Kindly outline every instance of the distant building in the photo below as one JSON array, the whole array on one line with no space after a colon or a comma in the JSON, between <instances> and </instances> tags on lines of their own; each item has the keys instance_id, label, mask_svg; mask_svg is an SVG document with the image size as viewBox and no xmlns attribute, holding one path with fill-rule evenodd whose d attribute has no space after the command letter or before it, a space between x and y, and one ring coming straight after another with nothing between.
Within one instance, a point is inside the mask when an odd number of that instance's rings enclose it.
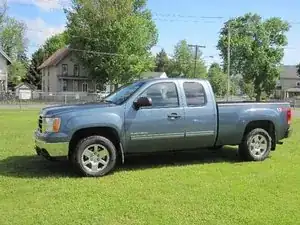
<instances>
[{"instance_id":1,"label":"distant building","mask_svg":"<svg viewBox=\"0 0 300 225\"><path fill-rule=\"evenodd\" d=\"M0 92L6 92L8 89L8 66L12 63L11 60L4 51L0 49Z\"/></svg>"},{"instance_id":2,"label":"distant building","mask_svg":"<svg viewBox=\"0 0 300 225\"><path fill-rule=\"evenodd\" d=\"M26 83L21 83L15 87L15 93L17 98L27 100L32 98L33 91L36 90L36 87L30 84Z\"/></svg>"},{"instance_id":3,"label":"distant building","mask_svg":"<svg viewBox=\"0 0 300 225\"><path fill-rule=\"evenodd\" d=\"M281 70L279 81L277 82L275 94L277 98L286 99L292 98L298 96L300 96L300 76L297 72L297 69L295 65L284 65Z\"/></svg>"},{"instance_id":4,"label":"distant building","mask_svg":"<svg viewBox=\"0 0 300 225\"><path fill-rule=\"evenodd\" d=\"M42 63L38 68L42 73L42 91L45 92L94 92L97 88L96 83L91 80L88 76L88 71L84 67L79 61L73 52L67 46L58 50Z\"/></svg>"},{"instance_id":5,"label":"distant building","mask_svg":"<svg viewBox=\"0 0 300 225\"><path fill-rule=\"evenodd\" d=\"M168 78L167 74L164 72L145 72L141 73L140 77L143 79L159 78Z\"/></svg>"},{"instance_id":6,"label":"distant building","mask_svg":"<svg viewBox=\"0 0 300 225\"><path fill-rule=\"evenodd\" d=\"M42 91L45 92L57 93L58 92L94 92L97 90L103 91L110 92L114 89L112 85L105 84L97 85L96 82L89 78L87 69L82 65L75 55L74 52L67 47L65 47L58 50L42 63L38 68L42 73ZM166 73L162 72L144 72L140 74L140 79L157 78L167 78Z\"/></svg>"}]
</instances>

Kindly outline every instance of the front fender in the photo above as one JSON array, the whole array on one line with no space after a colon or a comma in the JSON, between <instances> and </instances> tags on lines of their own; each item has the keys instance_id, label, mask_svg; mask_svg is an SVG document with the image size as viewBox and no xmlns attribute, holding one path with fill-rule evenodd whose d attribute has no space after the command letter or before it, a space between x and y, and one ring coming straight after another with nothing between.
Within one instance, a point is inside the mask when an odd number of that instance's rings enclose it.
<instances>
[{"instance_id":1,"label":"front fender","mask_svg":"<svg viewBox=\"0 0 300 225\"><path fill-rule=\"evenodd\" d=\"M81 129L87 128L100 127L109 127L115 129L121 138L121 134L123 126L123 120L119 115L112 113L106 112L108 113L100 113L96 115L92 114L80 115L71 117L66 124L65 128L66 128L70 140L75 132Z\"/></svg>"}]
</instances>

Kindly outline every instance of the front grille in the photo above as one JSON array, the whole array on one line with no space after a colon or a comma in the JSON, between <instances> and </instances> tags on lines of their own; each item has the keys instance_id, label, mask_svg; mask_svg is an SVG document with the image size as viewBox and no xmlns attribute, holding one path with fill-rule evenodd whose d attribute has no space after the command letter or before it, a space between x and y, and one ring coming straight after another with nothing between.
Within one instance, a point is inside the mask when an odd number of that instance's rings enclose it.
<instances>
[{"instance_id":1,"label":"front grille","mask_svg":"<svg viewBox=\"0 0 300 225\"><path fill-rule=\"evenodd\" d=\"M42 123L43 121L42 116L39 116L38 125L38 129L41 134L42 132Z\"/></svg>"}]
</instances>

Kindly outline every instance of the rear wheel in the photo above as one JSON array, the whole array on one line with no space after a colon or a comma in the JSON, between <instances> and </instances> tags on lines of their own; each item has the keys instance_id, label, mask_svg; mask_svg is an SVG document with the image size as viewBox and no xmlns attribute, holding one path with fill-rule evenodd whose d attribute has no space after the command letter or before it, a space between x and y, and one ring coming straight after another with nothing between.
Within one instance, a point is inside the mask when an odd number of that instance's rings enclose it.
<instances>
[{"instance_id":1,"label":"rear wheel","mask_svg":"<svg viewBox=\"0 0 300 225\"><path fill-rule=\"evenodd\" d=\"M86 176L95 177L99 177L104 176L111 172L115 168L117 156L117 151L113 143L108 139L102 136L91 136L81 140L77 145L75 150L72 154L72 161L75 167L82 175Z\"/></svg>"},{"instance_id":2,"label":"rear wheel","mask_svg":"<svg viewBox=\"0 0 300 225\"><path fill-rule=\"evenodd\" d=\"M269 155L271 150L272 143L272 139L266 130L265 130L261 128L256 128L246 134L242 142L239 146L239 153L240 157L244 160L251 161L262 161L266 159Z\"/></svg>"}]
</instances>

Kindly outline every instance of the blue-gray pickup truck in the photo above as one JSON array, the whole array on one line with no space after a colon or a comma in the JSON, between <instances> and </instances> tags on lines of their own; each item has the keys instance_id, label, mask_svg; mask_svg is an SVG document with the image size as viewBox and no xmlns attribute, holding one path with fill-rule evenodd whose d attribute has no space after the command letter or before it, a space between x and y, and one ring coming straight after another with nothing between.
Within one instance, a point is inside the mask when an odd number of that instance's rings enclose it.
<instances>
[{"instance_id":1,"label":"blue-gray pickup truck","mask_svg":"<svg viewBox=\"0 0 300 225\"><path fill-rule=\"evenodd\" d=\"M275 150L277 144L283 144L282 140L290 136L291 132L290 124L292 115L289 102L232 102L216 103L213 90L208 80L175 78L162 78L136 81L119 89L99 102L70 105L53 106L42 109L39 116L37 129L35 133L35 151L48 159L64 156L68 158L79 172L84 176L103 176L114 170L118 161L124 163L125 158L130 154L169 151L192 150L200 151L205 148L220 148L225 145L237 145L239 155L243 160L254 161L261 161L266 159L271 151Z\"/></svg>"}]
</instances>

